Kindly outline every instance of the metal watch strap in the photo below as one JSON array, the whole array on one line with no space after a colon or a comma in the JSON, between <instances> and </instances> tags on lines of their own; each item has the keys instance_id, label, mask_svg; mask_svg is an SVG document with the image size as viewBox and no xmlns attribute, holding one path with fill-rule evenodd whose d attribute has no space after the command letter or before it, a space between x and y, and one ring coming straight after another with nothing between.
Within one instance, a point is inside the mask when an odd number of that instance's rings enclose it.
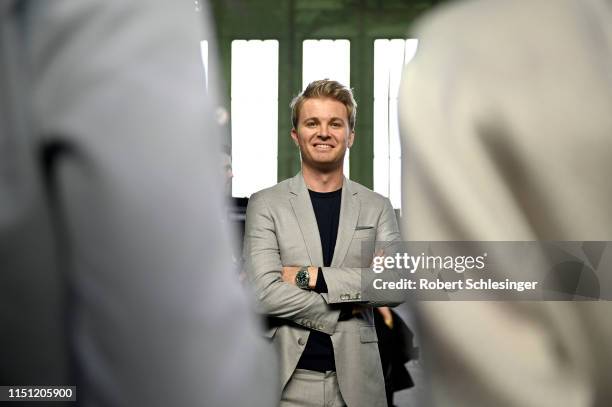
<instances>
[{"instance_id":1,"label":"metal watch strap","mask_svg":"<svg viewBox=\"0 0 612 407\"><path fill-rule=\"evenodd\" d=\"M308 289L309 287L310 277L308 269L308 266L302 266L297 273L295 279L296 286L297 286L302 289Z\"/></svg>"}]
</instances>

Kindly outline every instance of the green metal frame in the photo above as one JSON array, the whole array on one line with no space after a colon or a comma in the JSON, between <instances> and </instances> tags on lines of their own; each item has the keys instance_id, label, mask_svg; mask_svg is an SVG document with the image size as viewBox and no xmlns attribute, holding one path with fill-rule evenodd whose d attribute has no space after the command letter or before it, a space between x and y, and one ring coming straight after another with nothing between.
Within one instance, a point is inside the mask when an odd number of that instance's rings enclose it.
<instances>
[{"instance_id":1,"label":"green metal frame","mask_svg":"<svg viewBox=\"0 0 612 407\"><path fill-rule=\"evenodd\" d=\"M373 110L374 40L378 38L405 38L412 22L420 14L434 5L438 1L378 0L232 0L212 0L213 15L217 26L218 47L221 64L221 74L225 84L221 91L228 105L231 97L231 42L236 39L275 39L279 40L278 139L278 181L292 177L301 168L298 150L290 137L291 126L289 104L292 98L301 91L302 53L302 42L306 39L349 39L351 43L351 83L358 105L355 143L351 149L350 178L372 189L373 183Z\"/></svg>"}]
</instances>

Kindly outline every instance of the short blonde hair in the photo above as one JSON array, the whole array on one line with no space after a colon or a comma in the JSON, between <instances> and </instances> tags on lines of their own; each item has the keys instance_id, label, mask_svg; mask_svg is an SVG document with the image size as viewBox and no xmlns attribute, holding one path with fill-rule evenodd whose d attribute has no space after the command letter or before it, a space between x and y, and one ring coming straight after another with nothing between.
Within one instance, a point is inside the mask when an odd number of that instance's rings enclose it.
<instances>
[{"instance_id":1,"label":"short blonde hair","mask_svg":"<svg viewBox=\"0 0 612 407\"><path fill-rule=\"evenodd\" d=\"M351 89L334 80L324 79L311 82L300 94L293 99L290 105L292 111L291 116L293 128L297 130L300 111L303 104L307 99L316 98L331 98L344 104L347 110L350 130L354 130L356 120L357 104L355 100Z\"/></svg>"}]
</instances>

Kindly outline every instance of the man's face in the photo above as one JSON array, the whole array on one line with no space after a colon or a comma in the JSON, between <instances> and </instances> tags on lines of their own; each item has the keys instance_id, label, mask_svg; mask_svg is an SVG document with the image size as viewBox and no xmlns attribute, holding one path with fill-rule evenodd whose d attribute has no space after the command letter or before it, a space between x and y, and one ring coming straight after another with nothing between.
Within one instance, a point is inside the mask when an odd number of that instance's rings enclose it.
<instances>
[{"instance_id":1,"label":"man's face","mask_svg":"<svg viewBox=\"0 0 612 407\"><path fill-rule=\"evenodd\" d=\"M298 128L291 131L291 135L296 144L300 148L303 164L317 170L325 172L342 167L346 150L351 147L354 139L354 132L350 130L347 109L343 103L329 98L312 98L306 100L302 105L298 119Z\"/></svg>"}]
</instances>

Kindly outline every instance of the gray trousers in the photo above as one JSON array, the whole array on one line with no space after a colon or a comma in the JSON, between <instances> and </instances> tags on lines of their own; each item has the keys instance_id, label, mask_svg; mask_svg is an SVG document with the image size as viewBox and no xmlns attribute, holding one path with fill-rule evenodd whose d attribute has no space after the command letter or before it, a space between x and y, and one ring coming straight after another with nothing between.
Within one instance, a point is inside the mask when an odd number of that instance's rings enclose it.
<instances>
[{"instance_id":1,"label":"gray trousers","mask_svg":"<svg viewBox=\"0 0 612 407\"><path fill-rule=\"evenodd\" d=\"M329 371L324 373L315 371L300 369L296 369L283 391L281 396L280 407L345 407L346 405L341 395L335 371Z\"/></svg>"}]
</instances>

